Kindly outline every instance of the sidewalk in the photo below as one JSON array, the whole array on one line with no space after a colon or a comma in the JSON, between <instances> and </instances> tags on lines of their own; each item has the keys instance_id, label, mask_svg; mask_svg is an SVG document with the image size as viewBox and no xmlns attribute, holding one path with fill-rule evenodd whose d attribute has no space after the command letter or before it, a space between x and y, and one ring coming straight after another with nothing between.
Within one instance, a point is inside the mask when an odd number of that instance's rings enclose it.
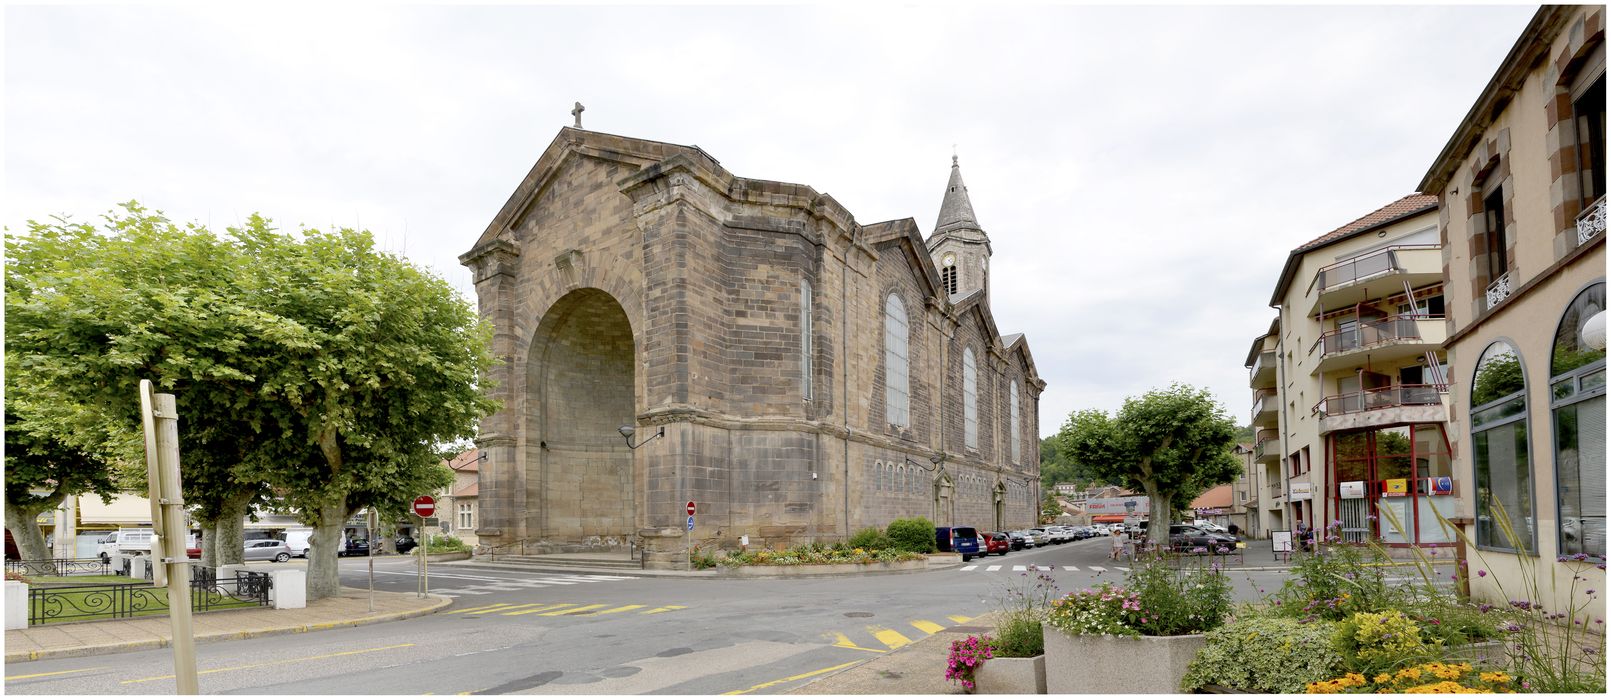
<instances>
[{"instance_id":1,"label":"sidewalk","mask_svg":"<svg viewBox=\"0 0 1611 700\"><path fill-rule=\"evenodd\" d=\"M192 615L195 640L199 643L305 632L406 619L432 613L451 604L452 599L435 595L422 599L412 593L374 592L374 612L369 612L369 591L348 587L337 596L312 602L305 608L277 610L264 608L211 612ZM42 625L5 632L5 663L51 658L87 656L168 647L172 638L171 620L165 616Z\"/></svg>"}]
</instances>

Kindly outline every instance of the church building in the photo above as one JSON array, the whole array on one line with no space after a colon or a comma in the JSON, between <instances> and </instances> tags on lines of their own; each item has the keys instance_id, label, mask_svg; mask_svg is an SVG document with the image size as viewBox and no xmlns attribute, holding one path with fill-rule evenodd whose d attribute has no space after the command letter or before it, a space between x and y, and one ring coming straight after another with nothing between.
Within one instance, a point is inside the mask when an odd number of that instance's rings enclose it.
<instances>
[{"instance_id":1,"label":"church building","mask_svg":"<svg viewBox=\"0 0 1611 700\"><path fill-rule=\"evenodd\" d=\"M502 406L481 424L478 537L484 545L516 545L528 552L617 551L655 569L685 566L687 542L699 547L773 546L845 539L859 530L910 516L993 531L1037 523L1040 499L1038 398L1043 388L1023 334L1000 335L989 308L991 240L978 222L954 156L935 229L926 236L911 218L862 225L836 200L808 186L739 177L699 148L563 128L461 262L473 271L481 316L494 328L493 350L500 363L486 378L487 390Z\"/></svg>"}]
</instances>

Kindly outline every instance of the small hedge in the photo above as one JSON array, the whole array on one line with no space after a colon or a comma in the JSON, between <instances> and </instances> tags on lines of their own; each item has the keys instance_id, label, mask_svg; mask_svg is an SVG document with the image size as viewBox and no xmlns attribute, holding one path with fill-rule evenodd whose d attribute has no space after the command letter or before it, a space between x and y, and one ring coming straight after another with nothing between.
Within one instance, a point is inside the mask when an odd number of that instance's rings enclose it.
<instances>
[{"instance_id":1,"label":"small hedge","mask_svg":"<svg viewBox=\"0 0 1611 700\"><path fill-rule=\"evenodd\" d=\"M1191 662L1181 687L1188 692L1209 685L1217 685L1259 693L1304 693L1308 683L1324 681L1338 675L1344 659L1332 645L1335 623L1317 621L1306 624L1292 618L1254 617L1245 618L1206 633L1206 645Z\"/></svg>"},{"instance_id":2,"label":"small hedge","mask_svg":"<svg viewBox=\"0 0 1611 700\"><path fill-rule=\"evenodd\" d=\"M853 547L842 543L830 546L820 545L803 545L777 551L764 549L747 552L731 553L719 562L725 566L782 566L828 564L864 564L925 559L924 555L891 549L871 550Z\"/></svg>"},{"instance_id":3,"label":"small hedge","mask_svg":"<svg viewBox=\"0 0 1611 700\"><path fill-rule=\"evenodd\" d=\"M895 547L894 541L878 527L870 527L859 531L852 536L847 543L853 548L860 548L866 550L891 549Z\"/></svg>"},{"instance_id":4,"label":"small hedge","mask_svg":"<svg viewBox=\"0 0 1611 700\"><path fill-rule=\"evenodd\" d=\"M936 551L936 534L934 524L927 518L920 517L894 520L887 526L887 533L896 548L906 552L927 553Z\"/></svg>"}]
</instances>

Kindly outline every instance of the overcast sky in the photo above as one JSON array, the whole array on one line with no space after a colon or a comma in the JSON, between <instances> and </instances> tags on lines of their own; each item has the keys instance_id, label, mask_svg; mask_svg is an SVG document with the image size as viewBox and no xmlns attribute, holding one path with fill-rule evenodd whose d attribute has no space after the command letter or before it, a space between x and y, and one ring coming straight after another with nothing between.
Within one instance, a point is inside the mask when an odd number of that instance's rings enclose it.
<instances>
[{"instance_id":1,"label":"overcast sky","mask_svg":"<svg viewBox=\"0 0 1611 700\"><path fill-rule=\"evenodd\" d=\"M1240 425L1250 420L1245 354L1274 315L1267 301L1289 250L1412 191L1525 26L1537 6L1011 8L681 7L450 6L218 9L195 5L69 6L5 9L4 224L10 231L58 212L89 220L126 199L222 229L257 211L285 225L358 226L474 297L468 273L457 264L581 100L586 129L700 146L738 176L802 183L834 196L863 224L908 217L932 232L955 145L976 213L993 242L993 313L1002 333L1026 332L1042 379L1041 434L1054 434L1073 409L1117 409L1125 398L1178 380L1211 389Z\"/></svg>"}]
</instances>

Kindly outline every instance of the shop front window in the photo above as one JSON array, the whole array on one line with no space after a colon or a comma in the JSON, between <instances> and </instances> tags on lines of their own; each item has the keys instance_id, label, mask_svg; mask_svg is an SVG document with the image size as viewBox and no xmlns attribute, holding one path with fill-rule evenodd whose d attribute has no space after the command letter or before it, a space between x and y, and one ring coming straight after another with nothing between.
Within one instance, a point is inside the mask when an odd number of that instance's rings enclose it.
<instances>
[{"instance_id":1,"label":"shop front window","mask_svg":"<svg viewBox=\"0 0 1611 700\"><path fill-rule=\"evenodd\" d=\"M1568 306L1559 325L1552 354L1551 373L1552 420L1555 437L1554 465L1556 472L1559 553L1565 556L1581 554L1603 560L1606 555L1605 487L1606 469L1605 436L1606 418L1604 326L1605 284L1599 282L1583 290Z\"/></svg>"},{"instance_id":2,"label":"shop front window","mask_svg":"<svg viewBox=\"0 0 1611 700\"><path fill-rule=\"evenodd\" d=\"M1471 416L1474 472L1476 483L1475 501L1477 542L1478 547L1509 551L1536 551L1534 532L1533 491L1528 445L1525 381L1520 356L1508 342L1496 341L1489 346L1478 360L1472 392Z\"/></svg>"},{"instance_id":3,"label":"shop front window","mask_svg":"<svg viewBox=\"0 0 1611 700\"><path fill-rule=\"evenodd\" d=\"M1440 424L1422 424L1335 434L1331 437L1333 485L1331 495L1345 541L1359 544L1372 535L1389 544L1439 544L1453 542L1454 533L1441 525L1438 516L1453 516L1453 487L1448 446Z\"/></svg>"}]
</instances>

